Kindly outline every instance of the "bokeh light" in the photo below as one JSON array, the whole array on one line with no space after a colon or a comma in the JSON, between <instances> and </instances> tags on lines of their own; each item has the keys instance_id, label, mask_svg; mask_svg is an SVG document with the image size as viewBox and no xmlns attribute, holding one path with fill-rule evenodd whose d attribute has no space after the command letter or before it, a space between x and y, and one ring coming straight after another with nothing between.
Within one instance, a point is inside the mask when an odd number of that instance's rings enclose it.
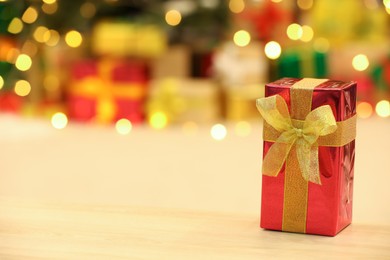
<instances>
[{"instance_id":1,"label":"bokeh light","mask_svg":"<svg viewBox=\"0 0 390 260\"><path fill-rule=\"evenodd\" d=\"M265 50L264 48L265 54L269 59L270 59L274 60L280 57L282 51L281 47L279 43L274 41L269 41L265 46Z\"/></svg>"},{"instance_id":2,"label":"bokeh light","mask_svg":"<svg viewBox=\"0 0 390 260\"><path fill-rule=\"evenodd\" d=\"M234 35L233 40L236 45L242 47L246 46L250 43L251 39L250 33L244 30L238 30Z\"/></svg>"},{"instance_id":3,"label":"bokeh light","mask_svg":"<svg viewBox=\"0 0 390 260\"><path fill-rule=\"evenodd\" d=\"M238 122L237 122L234 129L236 134L239 136L243 137L248 136L251 132L252 128L250 123L245 121L240 121Z\"/></svg>"},{"instance_id":4,"label":"bokeh light","mask_svg":"<svg viewBox=\"0 0 390 260\"><path fill-rule=\"evenodd\" d=\"M283 1L284 0L270 0L275 3L279 3Z\"/></svg>"},{"instance_id":5,"label":"bokeh light","mask_svg":"<svg viewBox=\"0 0 390 260\"><path fill-rule=\"evenodd\" d=\"M48 4L46 3L42 5L42 11L47 14L53 14L57 12L58 8L58 4L55 2L51 4Z\"/></svg>"},{"instance_id":6,"label":"bokeh light","mask_svg":"<svg viewBox=\"0 0 390 260\"><path fill-rule=\"evenodd\" d=\"M157 129L161 129L167 126L168 120L166 114L162 112L156 112L152 114L149 119L149 123L153 128Z\"/></svg>"},{"instance_id":7,"label":"bokeh light","mask_svg":"<svg viewBox=\"0 0 390 260\"><path fill-rule=\"evenodd\" d=\"M4 85L4 80L2 76L0 76L0 89L2 89Z\"/></svg>"},{"instance_id":8,"label":"bokeh light","mask_svg":"<svg viewBox=\"0 0 390 260\"><path fill-rule=\"evenodd\" d=\"M67 117L64 113L60 112L56 112L51 118L51 123L54 128L59 129L63 129L67 126L68 122L68 118Z\"/></svg>"},{"instance_id":9,"label":"bokeh light","mask_svg":"<svg viewBox=\"0 0 390 260\"><path fill-rule=\"evenodd\" d=\"M14 89L15 93L19 96L23 97L28 95L31 91L31 86L29 82L25 80L18 80L15 84Z\"/></svg>"},{"instance_id":10,"label":"bokeh light","mask_svg":"<svg viewBox=\"0 0 390 260\"><path fill-rule=\"evenodd\" d=\"M225 126L221 124L216 124L214 125L213 125L210 131L210 133L213 139L218 140L224 140L227 135L227 130Z\"/></svg>"},{"instance_id":11,"label":"bokeh light","mask_svg":"<svg viewBox=\"0 0 390 260\"><path fill-rule=\"evenodd\" d=\"M390 115L390 102L387 100L380 100L376 105L375 110L378 116L383 117L389 117Z\"/></svg>"},{"instance_id":12,"label":"bokeh light","mask_svg":"<svg viewBox=\"0 0 390 260\"><path fill-rule=\"evenodd\" d=\"M362 54L355 55L352 61L352 65L354 69L358 71L362 71L366 70L369 66L369 61L366 55Z\"/></svg>"},{"instance_id":13,"label":"bokeh light","mask_svg":"<svg viewBox=\"0 0 390 260\"><path fill-rule=\"evenodd\" d=\"M16 18L13 18L8 27L8 32L13 33L11 34L16 34L20 33L23 29L23 23L19 18L15 17Z\"/></svg>"},{"instance_id":14,"label":"bokeh light","mask_svg":"<svg viewBox=\"0 0 390 260\"><path fill-rule=\"evenodd\" d=\"M236 13L241 13L245 8L245 2L242 0L230 0L229 3L229 8L231 12Z\"/></svg>"},{"instance_id":15,"label":"bokeh light","mask_svg":"<svg viewBox=\"0 0 390 260\"><path fill-rule=\"evenodd\" d=\"M49 29L43 26L38 26L35 30L33 34L34 39L38 42L43 43L49 40L50 35L49 35L46 33L50 30Z\"/></svg>"},{"instance_id":16,"label":"bokeh light","mask_svg":"<svg viewBox=\"0 0 390 260\"><path fill-rule=\"evenodd\" d=\"M32 61L30 57L28 55L24 54L20 54L17 58L15 64L16 68L21 71L26 71L30 69L32 65Z\"/></svg>"},{"instance_id":17,"label":"bokeh light","mask_svg":"<svg viewBox=\"0 0 390 260\"><path fill-rule=\"evenodd\" d=\"M82 36L79 32L75 30L72 30L67 33L66 32L65 38L65 42L66 42L68 46L75 48L79 47L81 44L83 40Z\"/></svg>"},{"instance_id":18,"label":"bokeh light","mask_svg":"<svg viewBox=\"0 0 390 260\"><path fill-rule=\"evenodd\" d=\"M181 22L182 18L181 13L179 11L175 10L168 10L170 11L166 12L165 17L166 22L168 25L175 26L179 24Z\"/></svg>"},{"instance_id":19,"label":"bokeh light","mask_svg":"<svg viewBox=\"0 0 390 260\"><path fill-rule=\"evenodd\" d=\"M383 5L384 3L385 8L390 8L390 0L383 0Z\"/></svg>"},{"instance_id":20,"label":"bokeh light","mask_svg":"<svg viewBox=\"0 0 390 260\"><path fill-rule=\"evenodd\" d=\"M312 40L314 35L314 31L313 30L310 26L306 25L303 25L302 28L302 37L299 39L304 42L308 42Z\"/></svg>"},{"instance_id":21,"label":"bokeh light","mask_svg":"<svg viewBox=\"0 0 390 260\"><path fill-rule=\"evenodd\" d=\"M298 40L302 37L303 31L302 26L296 23L292 23L294 24L290 24L287 28L287 36L292 40Z\"/></svg>"},{"instance_id":22,"label":"bokeh light","mask_svg":"<svg viewBox=\"0 0 390 260\"><path fill-rule=\"evenodd\" d=\"M38 48L35 42L28 40L23 44L21 51L31 57L35 56L38 50Z\"/></svg>"},{"instance_id":23,"label":"bokeh light","mask_svg":"<svg viewBox=\"0 0 390 260\"><path fill-rule=\"evenodd\" d=\"M30 24L34 23L37 20L38 16L38 12L35 8L30 6L26 10L23 14L22 17L23 22L28 23L26 24Z\"/></svg>"},{"instance_id":24,"label":"bokeh light","mask_svg":"<svg viewBox=\"0 0 390 260\"><path fill-rule=\"evenodd\" d=\"M364 102L359 102L357 105L356 112L358 117L361 118L368 118L372 115L373 111L373 108L371 104L363 101Z\"/></svg>"},{"instance_id":25,"label":"bokeh light","mask_svg":"<svg viewBox=\"0 0 390 260\"><path fill-rule=\"evenodd\" d=\"M60 39L60 37L59 33L55 30L47 30L44 35L45 43L49 46L56 46L58 43Z\"/></svg>"},{"instance_id":26,"label":"bokeh light","mask_svg":"<svg viewBox=\"0 0 390 260\"><path fill-rule=\"evenodd\" d=\"M308 9L312 8L313 4L313 0L297 0L297 4L300 9L305 10L310 10Z\"/></svg>"},{"instance_id":27,"label":"bokeh light","mask_svg":"<svg viewBox=\"0 0 390 260\"><path fill-rule=\"evenodd\" d=\"M56 0L41 0L46 4L52 4L56 3Z\"/></svg>"},{"instance_id":28,"label":"bokeh light","mask_svg":"<svg viewBox=\"0 0 390 260\"><path fill-rule=\"evenodd\" d=\"M130 133L132 129L132 123L127 119L123 118L121 119L120 119L116 122L115 127L117 132L122 135L126 135Z\"/></svg>"}]
</instances>

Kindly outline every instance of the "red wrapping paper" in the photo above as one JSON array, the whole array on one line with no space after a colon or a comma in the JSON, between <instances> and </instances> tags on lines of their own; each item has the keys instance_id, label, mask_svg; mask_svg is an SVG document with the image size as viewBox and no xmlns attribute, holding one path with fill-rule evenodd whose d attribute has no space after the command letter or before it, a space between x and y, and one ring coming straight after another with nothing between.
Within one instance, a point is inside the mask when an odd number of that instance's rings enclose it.
<instances>
[{"instance_id":1,"label":"red wrapping paper","mask_svg":"<svg viewBox=\"0 0 390 260\"><path fill-rule=\"evenodd\" d=\"M309 182L308 187L307 216L306 219L306 233L333 236L350 224L352 219L352 200L354 169L355 147L355 140L346 145L339 147L329 147L319 146L319 153L320 175L322 185L320 185ZM337 121L343 121L355 115L356 111L356 83L352 82L343 82L330 80L316 87L313 92L312 103L312 110L326 104L330 106ZM277 177L267 176L263 175L262 180L262 188L261 227L273 230L282 230L283 203L284 201L284 183L285 173L283 168ZM278 94L284 98L290 110L291 109L290 96L290 87L300 79L285 78L266 85L265 94L266 97ZM265 141L263 147L263 158L274 143Z\"/></svg>"},{"instance_id":2,"label":"red wrapping paper","mask_svg":"<svg viewBox=\"0 0 390 260\"><path fill-rule=\"evenodd\" d=\"M125 61L112 61L103 65L109 68L109 75L101 75L98 62L91 60L76 63L72 71L72 77L73 83L79 83L86 79L94 78L104 80L108 88L116 87L121 88L132 88L137 87L146 88L148 79L147 70L144 64L140 63ZM99 93L97 90L95 95L84 95L70 90L68 97L68 107L70 118L80 121L89 121L95 119L99 100ZM144 118L144 108L145 94L137 98L132 98L127 96L115 95L112 96L112 101L115 106L115 114L112 118L112 121L116 121L122 118L128 119L133 123L143 122Z\"/></svg>"}]
</instances>

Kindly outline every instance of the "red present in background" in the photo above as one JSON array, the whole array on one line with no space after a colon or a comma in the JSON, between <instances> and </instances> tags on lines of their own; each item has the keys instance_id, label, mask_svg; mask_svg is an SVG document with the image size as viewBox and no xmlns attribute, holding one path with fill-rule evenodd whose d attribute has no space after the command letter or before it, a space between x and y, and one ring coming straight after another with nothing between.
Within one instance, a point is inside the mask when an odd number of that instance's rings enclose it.
<instances>
[{"instance_id":1,"label":"red present in background","mask_svg":"<svg viewBox=\"0 0 390 260\"><path fill-rule=\"evenodd\" d=\"M12 91L4 91L0 92L0 111L3 111L16 113L21 111L23 104L23 98L17 95Z\"/></svg>"},{"instance_id":2,"label":"red present in background","mask_svg":"<svg viewBox=\"0 0 390 260\"><path fill-rule=\"evenodd\" d=\"M256 100L258 107L265 120L264 127L264 147L262 189L261 227L268 229L285 231L333 236L351 223L352 215L352 193L354 170L356 122L356 83L313 79L283 79L266 85L265 98Z\"/></svg>"},{"instance_id":3,"label":"red present in background","mask_svg":"<svg viewBox=\"0 0 390 260\"><path fill-rule=\"evenodd\" d=\"M72 73L73 76L72 83L69 89L68 102L69 118L81 121L88 121L95 120L102 123L108 123L116 121L122 118L128 119L135 124L144 120L144 103L146 94L147 82L147 71L146 66L142 63L127 61L118 61L104 60L99 62L93 61L85 61L75 64Z\"/></svg>"}]
</instances>

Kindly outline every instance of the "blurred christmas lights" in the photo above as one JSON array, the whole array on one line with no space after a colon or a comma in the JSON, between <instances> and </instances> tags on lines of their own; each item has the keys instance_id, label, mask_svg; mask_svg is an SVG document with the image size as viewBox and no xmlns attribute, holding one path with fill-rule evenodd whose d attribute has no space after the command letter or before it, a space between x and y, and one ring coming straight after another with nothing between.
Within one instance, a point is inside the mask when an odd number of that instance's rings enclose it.
<instances>
[{"instance_id":1,"label":"blurred christmas lights","mask_svg":"<svg viewBox=\"0 0 390 260\"><path fill-rule=\"evenodd\" d=\"M23 29L23 23L19 18L15 17L16 18L13 18L8 27L8 32L13 33L11 34L16 34L20 33Z\"/></svg>"},{"instance_id":2,"label":"blurred christmas lights","mask_svg":"<svg viewBox=\"0 0 390 260\"><path fill-rule=\"evenodd\" d=\"M373 109L370 103L366 102L359 102L357 105L356 112L358 117L361 118L368 118L372 115L373 111Z\"/></svg>"},{"instance_id":3,"label":"blurred christmas lights","mask_svg":"<svg viewBox=\"0 0 390 260\"><path fill-rule=\"evenodd\" d=\"M245 8L245 2L242 0L230 0L229 3L229 8L231 12L236 13L241 13Z\"/></svg>"},{"instance_id":4,"label":"blurred christmas lights","mask_svg":"<svg viewBox=\"0 0 390 260\"><path fill-rule=\"evenodd\" d=\"M165 15L165 19L167 24L173 26L178 26L176 25L180 24L182 17L180 12L176 10L169 10Z\"/></svg>"},{"instance_id":5,"label":"blurred christmas lights","mask_svg":"<svg viewBox=\"0 0 390 260\"><path fill-rule=\"evenodd\" d=\"M221 124L216 124L214 125L213 125L210 131L212 138L219 141L224 139L225 138L227 134L227 130L225 126Z\"/></svg>"},{"instance_id":6,"label":"blurred christmas lights","mask_svg":"<svg viewBox=\"0 0 390 260\"><path fill-rule=\"evenodd\" d=\"M308 9L312 8L313 4L313 0L297 0L297 4L300 9L305 10L310 10Z\"/></svg>"},{"instance_id":7,"label":"blurred christmas lights","mask_svg":"<svg viewBox=\"0 0 390 260\"><path fill-rule=\"evenodd\" d=\"M309 26L307 25L303 25L302 28L302 35L300 39L301 41L305 42L309 42L313 39L314 33L313 29Z\"/></svg>"},{"instance_id":8,"label":"blurred christmas lights","mask_svg":"<svg viewBox=\"0 0 390 260\"><path fill-rule=\"evenodd\" d=\"M44 26L38 26L35 30L33 34L33 36L36 41L40 43L43 43L49 40L50 35L49 35L45 33L49 31L49 29Z\"/></svg>"},{"instance_id":9,"label":"blurred christmas lights","mask_svg":"<svg viewBox=\"0 0 390 260\"><path fill-rule=\"evenodd\" d=\"M80 8L80 12L81 16L88 19L93 17L96 13L96 8L95 4L94 4L90 2L85 2Z\"/></svg>"},{"instance_id":10,"label":"blurred christmas lights","mask_svg":"<svg viewBox=\"0 0 390 260\"><path fill-rule=\"evenodd\" d=\"M15 93L19 96L23 97L28 95L29 94L31 90L31 86L29 82L25 80L18 80L15 84L14 89Z\"/></svg>"},{"instance_id":11,"label":"blurred christmas lights","mask_svg":"<svg viewBox=\"0 0 390 260\"><path fill-rule=\"evenodd\" d=\"M251 37L249 33L247 31L243 30L238 30L234 35L233 40L236 45L242 47L247 46L250 42L251 41Z\"/></svg>"},{"instance_id":12,"label":"blurred christmas lights","mask_svg":"<svg viewBox=\"0 0 390 260\"><path fill-rule=\"evenodd\" d=\"M43 6L41 7L43 12L50 15L51 14L53 14L57 12L58 8L58 4L55 2L51 4L44 3L46 4L41 5Z\"/></svg>"},{"instance_id":13,"label":"blurred christmas lights","mask_svg":"<svg viewBox=\"0 0 390 260\"><path fill-rule=\"evenodd\" d=\"M120 119L116 122L115 127L117 132L122 135L126 135L130 133L132 129L132 123L127 119L123 118L121 119Z\"/></svg>"},{"instance_id":14,"label":"blurred christmas lights","mask_svg":"<svg viewBox=\"0 0 390 260\"><path fill-rule=\"evenodd\" d=\"M16 68L21 71L26 71L30 69L32 64L32 60L31 59L28 55L24 54L20 54L17 58L15 64Z\"/></svg>"},{"instance_id":15,"label":"blurred christmas lights","mask_svg":"<svg viewBox=\"0 0 390 260\"><path fill-rule=\"evenodd\" d=\"M2 76L0 76L0 90L3 88L4 84L4 80Z\"/></svg>"},{"instance_id":16,"label":"blurred christmas lights","mask_svg":"<svg viewBox=\"0 0 390 260\"><path fill-rule=\"evenodd\" d=\"M64 113L60 112L57 112L52 116L51 121L52 126L57 129L63 129L67 126L68 122L68 118L67 117Z\"/></svg>"},{"instance_id":17,"label":"blurred christmas lights","mask_svg":"<svg viewBox=\"0 0 390 260\"><path fill-rule=\"evenodd\" d=\"M152 114L149 120L149 122L152 127L156 129L161 129L167 126L168 120L166 114L162 112L156 112Z\"/></svg>"},{"instance_id":18,"label":"blurred christmas lights","mask_svg":"<svg viewBox=\"0 0 390 260\"><path fill-rule=\"evenodd\" d=\"M80 46L83 40L82 36L79 32L75 30L70 30L72 31L67 32L65 36L65 41L69 47L76 48Z\"/></svg>"},{"instance_id":19,"label":"blurred christmas lights","mask_svg":"<svg viewBox=\"0 0 390 260\"><path fill-rule=\"evenodd\" d=\"M355 56L354 57L352 60L352 65L355 70L359 71L363 71L367 69L369 65L369 61L366 55L362 54L359 54Z\"/></svg>"},{"instance_id":20,"label":"blurred christmas lights","mask_svg":"<svg viewBox=\"0 0 390 260\"><path fill-rule=\"evenodd\" d=\"M279 43L274 41L269 41L265 46L265 55L270 59L274 60L280 57L282 51L281 47Z\"/></svg>"},{"instance_id":21,"label":"blurred christmas lights","mask_svg":"<svg viewBox=\"0 0 390 260\"><path fill-rule=\"evenodd\" d=\"M294 24L290 24L287 28L287 36L292 40L298 40L302 37L303 31L302 26L296 23L292 23Z\"/></svg>"},{"instance_id":22,"label":"blurred christmas lights","mask_svg":"<svg viewBox=\"0 0 390 260\"><path fill-rule=\"evenodd\" d=\"M390 102L386 100L380 100L376 105L375 109L378 116L385 118L390 116Z\"/></svg>"},{"instance_id":23,"label":"blurred christmas lights","mask_svg":"<svg viewBox=\"0 0 390 260\"><path fill-rule=\"evenodd\" d=\"M316 38L314 41L313 48L318 52L325 53L329 51L330 45L329 40L328 40L325 38L319 37L321 38Z\"/></svg>"},{"instance_id":24,"label":"blurred christmas lights","mask_svg":"<svg viewBox=\"0 0 390 260\"><path fill-rule=\"evenodd\" d=\"M24 22L28 24L31 24L35 22L37 20L38 16L38 12L35 8L30 6L31 7L28 7L22 16L23 23Z\"/></svg>"}]
</instances>

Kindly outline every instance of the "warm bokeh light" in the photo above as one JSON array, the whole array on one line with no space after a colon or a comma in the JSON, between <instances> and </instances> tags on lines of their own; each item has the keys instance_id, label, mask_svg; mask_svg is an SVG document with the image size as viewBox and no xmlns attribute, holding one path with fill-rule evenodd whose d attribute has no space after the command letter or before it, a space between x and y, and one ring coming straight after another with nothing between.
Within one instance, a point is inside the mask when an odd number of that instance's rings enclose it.
<instances>
[{"instance_id":1,"label":"warm bokeh light","mask_svg":"<svg viewBox=\"0 0 390 260\"><path fill-rule=\"evenodd\" d=\"M46 90L50 92L59 90L60 86L60 79L55 75L50 74L46 76L43 81L43 85L45 89Z\"/></svg>"},{"instance_id":2,"label":"warm bokeh light","mask_svg":"<svg viewBox=\"0 0 390 260\"><path fill-rule=\"evenodd\" d=\"M58 43L60 39L60 37L59 33L55 30L47 30L44 35L44 39L48 39L44 42L49 46L56 46Z\"/></svg>"},{"instance_id":3,"label":"warm bokeh light","mask_svg":"<svg viewBox=\"0 0 390 260\"><path fill-rule=\"evenodd\" d=\"M25 80L18 80L15 84L14 89L15 93L19 96L23 97L28 95L31 91L31 86L29 82Z\"/></svg>"},{"instance_id":4,"label":"warm bokeh light","mask_svg":"<svg viewBox=\"0 0 390 260\"><path fill-rule=\"evenodd\" d=\"M64 113L60 112L56 112L51 118L51 123L54 128L59 129L63 129L67 126L68 122L68 118L67 117Z\"/></svg>"},{"instance_id":5,"label":"warm bokeh light","mask_svg":"<svg viewBox=\"0 0 390 260\"><path fill-rule=\"evenodd\" d=\"M366 70L369 66L369 61L366 55L362 54L358 54L353 58L352 63L353 68L358 71L362 71Z\"/></svg>"},{"instance_id":6,"label":"warm bokeh light","mask_svg":"<svg viewBox=\"0 0 390 260\"><path fill-rule=\"evenodd\" d=\"M210 131L210 133L213 139L218 140L222 140L226 137L227 133L227 130L225 126L221 124L217 124L213 125Z\"/></svg>"},{"instance_id":7,"label":"warm bokeh light","mask_svg":"<svg viewBox=\"0 0 390 260\"><path fill-rule=\"evenodd\" d=\"M282 51L281 47L279 43L274 41L269 41L265 46L265 50L264 48L265 54L269 59L270 59L274 60L280 57Z\"/></svg>"},{"instance_id":8,"label":"warm bokeh light","mask_svg":"<svg viewBox=\"0 0 390 260\"><path fill-rule=\"evenodd\" d=\"M91 2L85 2L80 8L80 13L83 17L88 19L93 17L96 13L96 5Z\"/></svg>"},{"instance_id":9,"label":"warm bokeh light","mask_svg":"<svg viewBox=\"0 0 390 260\"><path fill-rule=\"evenodd\" d=\"M16 34L20 33L23 29L23 23L19 18L15 17L16 18L13 18L8 27L8 32L13 33L11 34Z\"/></svg>"},{"instance_id":10,"label":"warm bokeh light","mask_svg":"<svg viewBox=\"0 0 390 260\"><path fill-rule=\"evenodd\" d=\"M41 0L46 4L52 4L56 3L56 0Z\"/></svg>"},{"instance_id":11,"label":"warm bokeh light","mask_svg":"<svg viewBox=\"0 0 390 260\"><path fill-rule=\"evenodd\" d=\"M356 112L358 117L361 118L367 118L371 116L373 112L373 109L371 104L367 102L359 102L357 105Z\"/></svg>"},{"instance_id":12,"label":"warm bokeh light","mask_svg":"<svg viewBox=\"0 0 390 260\"><path fill-rule=\"evenodd\" d=\"M283 1L284 0L270 0L275 3L279 3Z\"/></svg>"},{"instance_id":13,"label":"warm bokeh light","mask_svg":"<svg viewBox=\"0 0 390 260\"><path fill-rule=\"evenodd\" d=\"M20 54L17 58L15 64L16 68L21 71L26 71L30 69L32 64L32 60L31 59L28 55L24 54Z\"/></svg>"},{"instance_id":14,"label":"warm bokeh light","mask_svg":"<svg viewBox=\"0 0 390 260\"><path fill-rule=\"evenodd\" d=\"M122 135L126 135L130 133L132 129L132 123L127 119L123 118L121 119L120 119L116 122L115 127L117 132Z\"/></svg>"},{"instance_id":15,"label":"warm bokeh light","mask_svg":"<svg viewBox=\"0 0 390 260\"><path fill-rule=\"evenodd\" d=\"M234 35L233 40L236 45L242 47L246 46L250 43L251 39L250 33L244 30L238 30Z\"/></svg>"},{"instance_id":16,"label":"warm bokeh light","mask_svg":"<svg viewBox=\"0 0 390 260\"><path fill-rule=\"evenodd\" d=\"M31 57L35 56L38 50L38 49L37 45L33 42L29 40L26 40L23 45L21 50L23 54L24 53L27 54Z\"/></svg>"},{"instance_id":17,"label":"warm bokeh light","mask_svg":"<svg viewBox=\"0 0 390 260\"><path fill-rule=\"evenodd\" d=\"M48 28L47 28L43 26L38 26L35 30L33 34L34 39L38 42L43 43L50 39L49 38L47 32L49 31Z\"/></svg>"},{"instance_id":18,"label":"warm bokeh light","mask_svg":"<svg viewBox=\"0 0 390 260\"><path fill-rule=\"evenodd\" d=\"M198 126L195 122L189 121L187 122L186 122L182 125L182 129L184 133L191 135L197 133L199 127Z\"/></svg>"},{"instance_id":19,"label":"warm bokeh light","mask_svg":"<svg viewBox=\"0 0 390 260\"><path fill-rule=\"evenodd\" d=\"M312 40L314 35L314 31L313 30L310 26L306 25L303 25L302 28L302 37L299 39L304 42L308 42Z\"/></svg>"},{"instance_id":20,"label":"warm bokeh light","mask_svg":"<svg viewBox=\"0 0 390 260\"><path fill-rule=\"evenodd\" d=\"M4 80L2 76L0 76L0 89L2 89L4 85Z\"/></svg>"},{"instance_id":21,"label":"warm bokeh light","mask_svg":"<svg viewBox=\"0 0 390 260\"><path fill-rule=\"evenodd\" d=\"M313 5L313 0L297 0L297 4L300 9L305 10L309 10Z\"/></svg>"},{"instance_id":22,"label":"warm bokeh light","mask_svg":"<svg viewBox=\"0 0 390 260\"><path fill-rule=\"evenodd\" d=\"M316 51L318 52L325 53L329 51L330 45L329 40L328 40L325 38L320 37L320 38L315 39L313 46Z\"/></svg>"},{"instance_id":23,"label":"warm bokeh light","mask_svg":"<svg viewBox=\"0 0 390 260\"><path fill-rule=\"evenodd\" d=\"M378 116L383 117L389 117L390 115L390 102L387 100L380 100L376 105L375 110Z\"/></svg>"},{"instance_id":24,"label":"warm bokeh light","mask_svg":"<svg viewBox=\"0 0 390 260\"><path fill-rule=\"evenodd\" d=\"M168 120L166 114L162 112L154 112L149 119L149 123L153 128L157 129L161 129L167 126Z\"/></svg>"},{"instance_id":25,"label":"warm bokeh light","mask_svg":"<svg viewBox=\"0 0 390 260\"><path fill-rule=\"evenodd\" d=\"M58 5L55 1L53 4L46 4L46 3L42 5L42 11L45 13L51 15L49 14L54 14L58 9Z\"/></svg>"},{"instance_id":26,"label":"warm bokeh light","mask_svg":"<svg viewBox=\"0 0 390 260\"><path fill-rule=\"evenodd\" d=\"M239 136L243 137L248 136L251 132L252 128L250 123L245 121L239 121L241 122L237 122L234 129L236 134Z\"/></svg>"},{"instance_id":27,"label":"warm bokeh light","mask_svg":"<svg viewBox=\"0 0 390 260\"><path fill-rule=\"evenodd\" d=\"M83 39L81 34L78 31L72 30L68 32L65 37L65 42L66 42L68 46L75 48L80 46L82 42Z\"/></svg>"},{"instance_id":28,"label":"warm bokeh light","mask_svg":"<svg viewBox=\"0 0 390 260\"><path fill-rule=\"evenodd\" d=\"M26 10L23 14L22 17L23 22L30 24L34 23L37 20L38 16L38 12L35 8L30 6Z\"/></svg>"},{"instance_id":29,"label":"warm bokeh light","mask_svg":"<svg viewBox=\"0 0 390 260\"><path fill-rule=\"evenodd\" d=\"M390 8L390 0L383 0L383 5L384 3L385 8Z\"/></svg>"},{"instance_id":30,"label":"warm bokeh light","mask_svg":"<svg viewBox=\"0 0 390 260\"><path fill-rule=\"evenodd\" d=\"M170 11L166 12L165 17L166 22L168 25L175 26L179 24L181 22L182 18L181 13L179 11L175 10L168 10Z\"/></svg>"},{"instance_id":31,"label":"warm bokeh light","mask_svg":"<svg viewBox=\"0 0 390 260\"><path fill-rule=\"evenodd\" d=\"M292 40L298 40L302 37L303 31L301 25L300 25L296 23L292 23L294 24L290 24L287 28L287 36Z\"/></svg>"},{"instance_id":32,"label":"warm bokeh light","mask_svg":"<svg viewBox=\"0 0 390 260\"><path fill-rule=\"evenodd\" d=\"M242 0L230 0L229 3L229 8L231 12L236 13L241 13L245 8L245 2Z\"/></svg>"}]
</instances>

